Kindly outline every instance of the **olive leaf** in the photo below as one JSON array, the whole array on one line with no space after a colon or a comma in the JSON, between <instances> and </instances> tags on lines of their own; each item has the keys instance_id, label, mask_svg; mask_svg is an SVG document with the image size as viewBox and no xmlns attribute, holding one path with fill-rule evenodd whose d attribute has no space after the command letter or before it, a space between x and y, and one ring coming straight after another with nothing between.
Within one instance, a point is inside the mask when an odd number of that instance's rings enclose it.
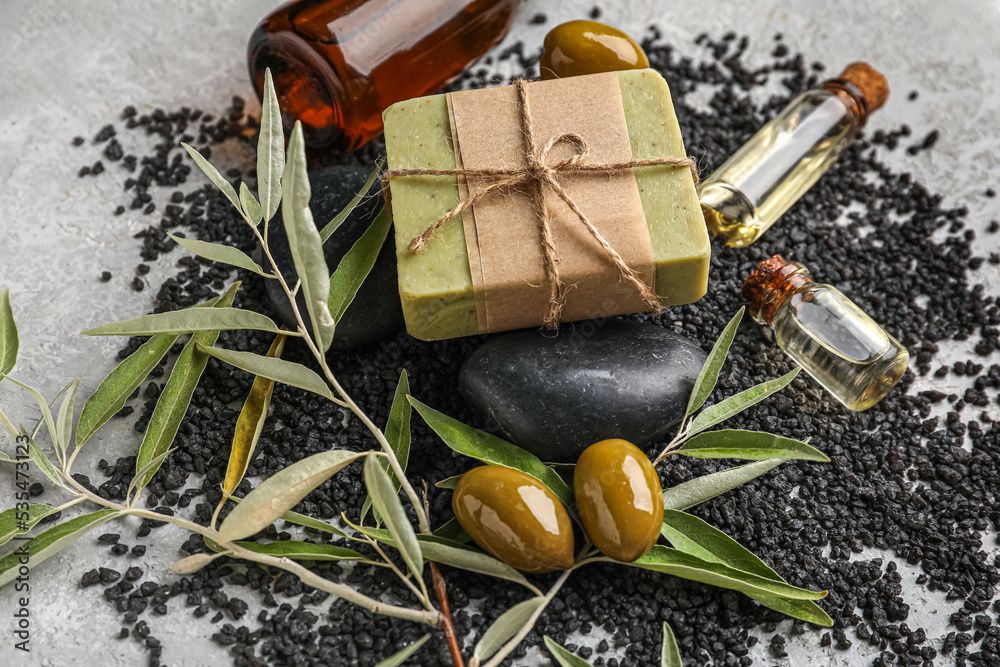
<instances>
[{"instance_id":1,"label":"olive leaf","mask_svg":"<svg viewBox=\"0 0 1000 667\"><path fill-rule=\"evenodd\" d=\"M324 227L320 232L321 241L325 243L354 210L368 193L379 176L381 169L385 162L385 158L380 158L377 162L375 168L369 176L361 189L339 213L329 222Z\"/></svg>"},{"instance_id":2,"label":"olive leaf","mask_svg":"<svg viewBox=\"0 0 1000 667\"><path fill-rule=\"evenodd\" d=\"M499 650L502 646L516 635L526 625L531 622L535 612L548 601L543 597L533 597L510 608L503 614L486 630L474 649L473 657L479 661L487 660Z\"/></svg>"},{"instance_id":3,"label":"olive leaf","mask_svg":"<svg viewBox=\"0 0 1000 667\"><path fill-rule=\"evenodd\" d=\"M41 472L51 481L58 486L65 487L65 484L54 466L42 450L33 439L29 437L28 444L28 452L31 459L38 467ZM23 427L20 432L24 433Z\"/></svg>"},{"instance_id":4,"label":"olive leaf","mask_svg":"<svg viewBox=\"0 0 1000 667\"><path fill-rule=\"evenodd\" d=\"M560 667L594 667L591 663L575 655L546 635L543 638L544 644Z\"/></svg>"},{"instance_id":5,"label":"olive leaf","mask_svg":"<svg viewBox=\"0 0 1000 667\"><path fill-rule=\"evenodd\" d=\"M667 489L663 493L665 509L685 510L731 490L748 482L780 465L783 460L769 460L736 467L702 476Z\"/></svg>"},{"instance_id":6,"label":"olive leaf","mask_svg":"<svg viewBox=\"0 0 1000 667\"><path fill-rule=\"evenodd\" d=\"M57 436L53 438L54 444L60 452L59 458L65 461L67 448L73 440L73 421L75 410L75 400L80 381L79 377L72 381L68 387L56 419Z\"/></svg>"},{"instance_id":7,"label":"olive leaf","mask_svg":"<svg viewBox=\"0 0 1000 667\"><path fill-rule=\"evenodd\" d=\"M436 487L444 489L454 489L458 483L464 475L461 474L448 477L435 483Z\"/></svg>"},{"instance_id":8,"label":"olive leaf","mask_svg":"<svg viewBox=\"0 0 1000 667\"><path fill-rule=\"evenodd\" d=\"M395 541L395 545L411 573L423 588L423 557L420 545L412 526L408 520L398 496L398 490L394 488L391 480L386 472L373 457L369 457L364 466L364 481L375 509L381 517L387 529Z\"/></svg>"},{"instance_id":9,"label":"olive leaf","mask_svg":"<svg viewBox=\"0 0 1000 667\"><path fill-rule=\"evenodd\" d=\"M742 307L726 326L716 341L705 362L694 384L685 413L685 417L689 416L698 410L705 402L711 394L717 384L719 372L725 361L746 307Z\"/></svg>"},{"instance_id":10,"label":"olive leaf","mask_svg":"<svg viewBox=\"0 0 1000 667\"><path fill-rule=\"evenodd\" d=\"M334 336L335 322L328 305L330 290L330 274L326 263L321 241L309 207L311 192L307 169L303 135L300 121L296 121L288 146L287 165L281 178L283 221L295 268L301 282L301 288L313 328L316 343L323 352L329 348Z\"/></svg>"},{"instance_id":11,"label":"olive leaf","mask_svg":"<svg viewBox=\"0 0 1000 667\"><path fill-rule=\"evenodd\" d=\"M224 330L258 330L273 333L283 333L270 318L255 312L237 308L217 306L212 308L196 308L141 316L127 320L103 325L81 332L85 335L147 336L161 333L180 334L203 332L216 332ZM300 335L296 332L285 332L289 335Z\"/></svg>"},{"instance_id":12,"label":"olive leaf","mask_svg":"<svg viewBox=\"0 0 1000 667\"><path fill-rule=\"evenodd\" d=\"M30 565L33 569L45 560L71 544L82 536L106 522L122 514L110 508L78 516L49 528L30 540L21 543L17 549L0 559L0 588L14 580L18 575L23 558L30 557Z\"/></svg>"},{"instance_id":13,"label":"olive leaf","mask_svg":"<svg viewBox=\"0 0 1000 667\"><path fill-rule=\"evenodd\" d=\"M260 205L249 189L245 182L241 182L239 190L239 198L244 211L254 225L259 225L262 219L262 211Z\"/></svg>"},{"instance_id":14,"label":"olive leaf","mask_svg":"<svg viewBox=\"0 0 1000 667\"><path fill-rule=\"evenodd\" d=\"M700 433L684 443L677 453L694 458L729 458L749 460L766 460L773 459L830 462L829 457L806 442L765 432L742 430L719 430Z\"/></svg>"},{"instance_id":15,"label":"olive leaf","mask_svg":"<svg viewBox=\"0 0 1000 667\"><path fill-rule=\"evenodd\" d=\"M330 279L330 286L328 302L330 311L335 321L339 322L374 265L392 225L392 218L387 206L383 208L366 231L343 257Z\"/></svg>"},{"instance_id":16,"label":"olive leaf","mask_svg":"<svg viewBox=\"0 0 1000 667\"><path fill-rule=\"evenodd\" d=\"M212 261L229 265L244 269L266 278L273 278L273 277L241 250L232 246L193 239L188 239L168 234L175 242L196 255Z\"/></svg>"},{"instance_id":17,"label":"olive leaf","mask_svg":"<svg viewBox=\"0 0 1000 667\"><path fill-rule=\"evenodd\" d=\"M302 514L289 510L280 515L279 519L293 524L334 535L340 537L348 537L342 530L324 521ZM224 492L226 498L240 504L243 499L231 495Z\"/></svg>"},{"instance_id":18,"label":"olive leaf","mask_svg":"<svg viewBox=\"0 0 1000 667\"><path fill-rule=\"evenodd\" d=\"M663 622L663 637L661 651L661 667L683 667L679 649L673 632L668 622Z\"/></svg>"},{"instance_id":19,"label":"olive leaf","mask_svg":"<svg viewBox=\"0 0 1000 667\"><path fill-rule=\"evenodd\" d=\"M306 366L298 363L248 352L202 346L200 349L207 354L236 367L260 377L305 390L331 400L334 398L330 388L320 376Z\"/></svg>"},{"instance_id":20,"label":"olive leaf","mask_svg":"<svg viewBox=\"0 0 1000 667\"><path fill-rule=\"evenodd\" d=\"M412 655L432 636L428 633L418 640L384 660L380 661L375 667L398 667L404 663L406 659Z\"/></svg>"},{"instance_id":21,"label":"olive leaf","mask_svg":"<svg viewBox=\"0 0 1000 667\"><path fill-rule=\"evenodd\" d=\"M736 569L754 574L774 581L785 582L782 578L755 555L723 532L700 519L689 514L674 510L666 510L661 533L675 548L705 560L721 562ZM814 602L807 600L790 600L776 596L755 594L748 595L760 604L793 617L827 627L832 626L832 619Z\"/></svg>"},{"instance_id":22,"label":"olive leaf","mask_svg":"<svg viewBox=\"0 0 1000 667\"><path fill-rule=\"evenodd\" d=\"M125 496L127 499L131 498L133 490L139 485L140 481L150 478L155 471L159 469L163 462L172 452L176 451L177 447L173 447L163 452L148 462L134 475L127 488Z\"/></svg>"},{"instance_id":23,"label":"olive leaf","mask_svg":"<svg viewBox=\"0 0 1000 667\"><path fill-rule=\"evenodd\" d=\"M471 541L471 538L458 521L453 517L432 532L434 536L440 537L459 544L463 544Z\"/></svg>"},{"instance_id":24,"label":"olive leaf","mask_svg":"<svg viewBox=\"0 0 1000 667\"><path fill-rule=\"evenodd\" d=\"M222 192L226 197L241 214L243 213L239 199L235 190L230 182L219 173L217 169L194 148L186 143L181 142L181 146L185 149L197 165Z\"/></svg>"},{"instance_id":25,"label":"olive leaf","mask_svg":"<svg viewBox=\"0 0 1000 667\"><path fill-rule=\"evenodd\" d=\"M259 209L264 220L270 220L277 211L282 196L281 181L285 164L284 135L282 119L270 70L265 69L260 128L257 150L257 168L258 190L260 197ZM258 223L262 219L259 215L253 222Z\"/></svg>"},{"instance_id":26,"label":"olive leaf","mask_svg":"<svg viewBox=\"0 0 1000 667\"><path fill-rule=\"evenodd\" d=\"M243 541L236 541L232 543L254 553L286 558L293 560L320 561L371 561L368 557L354 550L330 544L317 544L308 542L291 540L284 540L264 544L255 542Z\"/></svg>"},{"instance_id":27,"label":"olive leaf","mask_svg":"<svg viewBox=\"0 0 1000 667\"><path fill-rule=\"evenodd\" d=\"M727 398L702 410L693 420L687 436L692 436L709 428L733 416L782 389L790 383L802 369L800 367L778 378L762 383Z\"/></svg>"},{"instance_id":28,"label":"olive leaf","mask_svg":"<svg viewBox=\"0 0 1000 667\"><path fill-rule=\"evenodd\" d=\"M8 287L0 293L0 381L9 374L15 365L18 353L19 343L18 332L12 310L10 299L10 291Z\"/></svg>"},{"instance_id":29,"label":"olive leaf","mask_svg":"<svg viewBox=\"0 0 1000 667\"><path fill-rule=\"evenodd\" d=\"M0 546L4 545L16 536L27 533L44 518L60 510L48 504L31 504L25 509L11 508L0 513Z\"/></svg>"},{"instance_id":30,"label":"olive leaf","mask_svg":"<svg viewBox=\"0 0 1000 667\"><path fill-rule=\"evenodd\" d=\"M125 359L107 376L102 380L97 389L86 401L81 412L77 426L75 441L77 449L81 448L110 418L120 410L133 392L159 363L179 338L179 334L156 334L143 343L139 348ZM214 297L194 307L212 307L217 303L220 297ZM227 289L227 293L238 288L239 283L235 283Z\"/></svg>"},{"instance_id":31,"label":"olive leaf","mask_svg":"<svg viewBox=\"0 0 1000 667\"><path fill-rule=\"evenodd\" d=\"M406 398L409 394L409 386L407 373L404 369L401 373L394 395L384 433L385 437L396 457L401 469L405 472L408 462L411 439L411 407ZM397 492L401 488L401 484L392 470L388 460L384 460L380 457L378 462L388 474ZM371 505L371 499L369 495L364 501L361 514L361 522L363 523Z\"/></svg>"},{"instance_id":32,"label":"olive leaf","mask_svg":"<svg viewBox=\"0 0 1000 667\"><path fill-rule=\"evenodd\" d=\"M12 377L8 376L9 380L15 384L29 391L35 399L41 411L43 420L47 427L51 438L56 447L57 455L59 452L58 438L60 433L55 424L51 410L49 405L41 394L34 388Z\"/></svg>"},{"instance_id":33,"label":"olive leaf","mask_svg":"<svg viewBox=\"0 0 1000 667\"><path fill-rule=\"evenodd\" d=\"M757 594L797 600L816 600L825 597L826 591L816 592L792 586L786 583L739 570L720 562L705 560L676 549L656 545L646 554L628 565L651 570L719 587L750 594Z\"/></svg>"},{"instance_id":34,"label":"olive leaf","mask_svg":"<svg viewBox=\"0 0 1000 667\"><path fill-rule=\"evenodd\" d=\"M475 429L434 410L410 396L409 401L425 421L450 448L459 453L479 460L490 465L499 465L519 470L534 477L546 485L569 510L573 505L573 495L570 488L561 477L534 455L513 444L485 432Z\"/></svg>"},{"instance_id":35,"label":"olive leaf","mask_svg":"<svg viewBox=\"0 0 1000 667\"><path fill-rule=\"evenodd\" d=\"M231 494L243 479L256 447L266 421L274 386L274 380L257 375L254 380L235 427L231 450L223 485L224 493ZM284 334L278 334L273 341L265 357L276 358L281 356L286 338Z\"/></svg>"},{"instance_id":36,"label":"olive leaf","mask_svg":"<svg viewBox=\"0 0 1000 667\"><path fill-rule=\"evenodd\" d=\"M541 591L527 580L522 573L492 556L465 546L458 541L437 535L424 535L418 534L416 538L420 545L423 559L441 564L513 582L525 587L537 595L542 595ZM347 521L349 525L365 535L394 547L398 546L393 536L388 530L362 526Z\"/></svg>"},{"instance_id":37,"label":"olive leaf","mask_svg":"<svg viewBox=\"0 0 1000 667\"><path fill-rule=\"evenodd\" d=\"M137 475L133 478L132 485L137 494L149 483L159 468L176 436L179 427L187 411L195 390L206 367L209 357L199 349L198 344L210 347L217 341L220 332L216 330L194 332L176 360L169 377L158 398L137 455L136 465ZM236 282L219 299L213 307L183 311L187 314L235 310L239 312L246 312L231 308L238 286ZM159 459L160 464L148 465Z\"/></svg>"},{"instance_id":38,"label":"olive leaf","mask_svg":"<svg viewBox=\"0 0 1000 667\"><path fill-rule=\"evenodd\" d=\"M355 460L368 456L367 452L358 453L340 450L333 450L315 454L290 465L268 478L248 494L230 513L219 528L218 537L220 542L229 542L250 536L271 524L326 480Z\"/></svg>"}]
</instances>

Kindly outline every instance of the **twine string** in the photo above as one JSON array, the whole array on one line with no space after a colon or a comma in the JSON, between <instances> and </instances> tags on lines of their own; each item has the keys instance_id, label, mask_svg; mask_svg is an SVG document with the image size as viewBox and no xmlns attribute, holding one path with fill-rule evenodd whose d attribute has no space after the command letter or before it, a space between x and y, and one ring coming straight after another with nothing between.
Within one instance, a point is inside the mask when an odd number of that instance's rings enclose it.
<instances>
[{"instance_id":1,"label":"twine string","mask_svg":"<svg viewBox=\"0 0 1000 667\"><path fill-rule=\"evenodd\" d=\"M433 235L444 223L498 192L511 188L526 186L530 189L538 224L538 233L543 252L543 265L550 290L548 307L542 323L547 329L555 329L559 324L567 293L566 287L559 274L560 259L553 240L550 215L543 198L544 189L549 188L566 204L599 245L605 256L617 269L621 278L633 284L652 312L660 312L660 303L655 293L624 260L565 191L557 177L561 173L586 172L608 173L636 167L651 166L687 167L691 172L696 188L699 182L696 163L690 158L663 157L598 164L580 164L590 152L590 147L584 138L575 133L564 133L551 138L539 147L535 142L534 129L527 92L527 80L519 79L515 82L519 103L519 118L526 144L526 166L513 168L466 168L438 169L418 168L389 170L382 175L381 181L384 199L389 202L389 183L392 178L421 175L460 176L495 179L493 183L461 202L434 221L410 242L407 249L414 253L422 252ZM574 153L558 162L551 158L552 151L561 143L570 144Z\"/></svg>"}]
</instances>

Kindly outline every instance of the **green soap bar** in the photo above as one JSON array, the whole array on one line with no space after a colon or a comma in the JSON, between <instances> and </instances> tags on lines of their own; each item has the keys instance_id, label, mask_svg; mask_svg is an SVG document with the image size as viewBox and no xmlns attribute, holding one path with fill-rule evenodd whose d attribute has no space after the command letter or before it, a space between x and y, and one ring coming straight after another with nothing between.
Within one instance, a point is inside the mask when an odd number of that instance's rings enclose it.
<instances>
[{"instance_id":1,"label":"green soap bar","mask_svg":"<svg viewBox=\"0 0 1000 667\"><path fill-rule=\"evenodd\" d=\"M421 340L437 340L479 333L464 231L460 219L452 220L440 227L420 255L411 253L407 247L411 240L461 200L456 178L437 176L411 176L392 178L391 191L400 297L408 332ZM647 221L656 268L655 289L664 307L695 302L707 291L710 242L691 176L687 169L653 166L634 169L642 206ZM384 111L385 137L389 169L417 168L448 169L456 167L447 104L444 94L398 102ZM686 157L668 86L656 70L647 69L618 72L632 154L635 159L669 156Z\"/></svg>"}]
</instances>

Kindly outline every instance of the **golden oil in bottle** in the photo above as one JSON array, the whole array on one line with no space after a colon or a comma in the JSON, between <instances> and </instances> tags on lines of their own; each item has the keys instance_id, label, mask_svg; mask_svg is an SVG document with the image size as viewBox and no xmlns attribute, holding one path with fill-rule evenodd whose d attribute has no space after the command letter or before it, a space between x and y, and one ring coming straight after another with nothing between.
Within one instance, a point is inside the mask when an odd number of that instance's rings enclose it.
<instances>
[{"instance_id":1,"label":"golden oil in bottle","mask_svg":"<svg viewBox=\"0 0 1000 667\"><path fill-rule=\"evenodd\" d=\"M701 184L699 194L709 231L726 237L728 247L744 247L754 242L769 228L828 170L864 124L868 115L883 105L888 95L888 86L885 77L865 63L858 62L848 66L840 76L798 96Z\"/></svg>"},{"instance_id":2,"label":"golden oil in bottle","mask_svg":"<svg viewBox=\"0 0 1000 667\"><path fill-rule=\"evenodd\" d=\"M743 285L742 294L749 302L749 313L759 322L769 324L774 330L778 345L808 373L850 410L866 410L883 398L900 380L910 359L906 349L841 292L832 286L813 282L806 267L776 255L758 265Z\"/></svg>"}]
</instances>

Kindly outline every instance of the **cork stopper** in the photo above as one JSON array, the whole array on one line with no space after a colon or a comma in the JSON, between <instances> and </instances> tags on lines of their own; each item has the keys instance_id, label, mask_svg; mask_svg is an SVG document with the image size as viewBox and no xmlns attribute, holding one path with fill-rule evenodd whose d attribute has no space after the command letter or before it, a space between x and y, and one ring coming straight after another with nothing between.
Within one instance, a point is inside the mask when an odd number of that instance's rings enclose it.
<instances>
[{"instance_id":1,"label":"cork stopper","mask_svg":"<svg viewBox=\"0 0 1000 667\"><path fill-rule=\"evenodd\" d=\"M867 63L858 61L848 65L837 79L853 85L862 95L868 114L882 107L888 98L889 90L887 79L879 72Z\"/></svg>"},{"instance_id":2,"label":"cork stopper","mask_svg":"<svg viewBox=\"0 0 1000 667\"><path fill-rule=\"evenodd\" d=\"M748 277L742 287L741 294L748 302L750 315L759 321L770 323L787 296L813 281L804 266L796 262L789 262L779 255L775 255L761 262Z\"/></svg>"}]
</instances>

